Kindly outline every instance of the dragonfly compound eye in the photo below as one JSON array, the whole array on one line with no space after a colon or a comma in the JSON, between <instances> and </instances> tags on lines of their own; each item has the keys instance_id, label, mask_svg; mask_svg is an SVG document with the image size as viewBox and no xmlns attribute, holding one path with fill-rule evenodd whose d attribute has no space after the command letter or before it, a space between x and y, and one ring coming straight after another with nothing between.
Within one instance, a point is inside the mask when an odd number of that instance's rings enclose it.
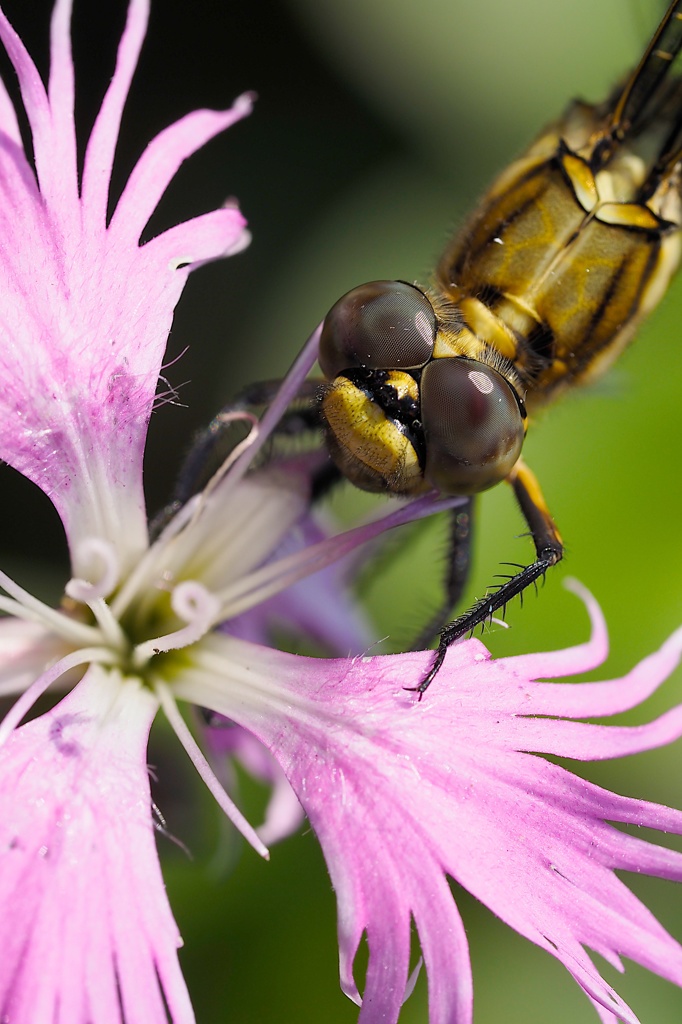
<instances>
[{"instance_id":1,"label":"dragonfly compound eye","mask_svg":"<svg viewBox=\"0 0 682 1024\"><path fill-rule=\"evenodd\" d=\"M486 364L467 358L434 358L423 371L421 381L421 411L426 451L425 477L435 487L445 494L472 494L487 489L507 476L519 458L524 438L524 416L518 397L503 376Z\"/></svg>"},{"instance_id":2,"label":"dragonfly compound eye","mask_svg":"<svg viewBox=\"0 0 682 1024\"><path fill-rule=\"evenodd\" d=\"M346 370L358 367L377 369L414 369L424 366L432 356L437 326L435 314L430 302L419 289L404 282L394 281L375 281L353 289L337 301L325 318L320 340L319 353L320 366L327 379L333 379Z\"/></svg>"}]
</instances>

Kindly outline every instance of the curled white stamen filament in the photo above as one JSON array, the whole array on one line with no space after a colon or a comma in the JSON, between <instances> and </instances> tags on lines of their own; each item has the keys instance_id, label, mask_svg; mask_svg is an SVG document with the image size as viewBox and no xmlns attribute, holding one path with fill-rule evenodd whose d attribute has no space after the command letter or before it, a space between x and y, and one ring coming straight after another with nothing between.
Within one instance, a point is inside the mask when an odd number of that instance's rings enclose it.
<instances>
[{"instance_id":1,"label":"curled white stamen filament","mask_svg":"<svg viewBox=\"0 0 682 1024\"><path fill-rule=\"evenodd\" d=\"M138 644L133 650L132 663L136 668L141 668L156 654L188 646L196 642L211 629L219 615L220 603L216 597L201 584L195 581L189 580L178 584L174 589L171 596L171 606L176 615L188 624L184 627L171 633Z\"/></svg>"},{"instance_id":2,"label":"curled white stamen filament","mask_svg":"<svg viewBox=\"0 0 682 1024\"><path fill-rule=\"evenodd\" d=\"M100 647L82 649L65 656L40 675L16 701L0 724L0 747L5 743L11 734L41 695L47 690L50 685L62 675L83 664L113 664L116 659L115 653Z\"/></svg>"},{"instance_id":3,"label":"curled white stamen filament","mask_svg":"<svg viewBox=\"0 0 682 1024\"><path fill-rule=\"evenodd\" d=\"M110 595L119 581L120 571L119 561L113 544L100 538L91 537L85 539L78 547L76 554L76 561L80 564L101 564L102 569L94 582L82 578L74 577L66 584L65 593L74 600L88 605L99 598L104 599Z\"/></svg>"},{"instance_id":4,"label":"curled white stamen filament","mask_svg":"<svg viewBox=\"0 0 682 1024\"><path fill-rule=\"evenodd\" d=\"M165 684L158 679L155 683L155 692L170 724L205 784L229 819L256 851L265 859L269 859L269 851L258 836L255 830L244 817L221 785L193 737L179 711L170 691Z\"/></svg>"}]
</instances>

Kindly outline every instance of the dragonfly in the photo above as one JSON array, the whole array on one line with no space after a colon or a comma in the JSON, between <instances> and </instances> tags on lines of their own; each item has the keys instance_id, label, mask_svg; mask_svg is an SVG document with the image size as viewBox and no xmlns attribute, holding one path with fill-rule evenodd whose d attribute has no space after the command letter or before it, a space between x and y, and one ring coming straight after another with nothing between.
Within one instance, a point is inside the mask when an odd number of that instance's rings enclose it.
<instances>
[{"instance_id":1,"label":"dragonfly","mask_svg":"<svg viewBox=\"0 0 682 1024\"><path fill-rule=\"evenodd\" d=\"M282 434L314 429L329 453L316 494L343 478L362 490L409 499L432 491L463 498L451 513L450 544L444 602L427 629L438 641L431 666L414 690L422 697L443 664L448 648L540 580L563 557L563 542L537 480L521 453L532 416L561 394L598 378L613 364L662 297L679 264L682 235L682 80L673 69L682 44L682 0L671 3L636 67L606 99L596 105L577 100L499 175L442 255L429 284L383 280L362 284L340 297L322 321L318 358L322 380L309 379L279 427ZM510 484L535 546L535 558L448 623L469 576L475 496L502 481ZM190 454L176 490L176 503L186 500L197 487L197 477L220 433L214 423ZM276 381L249 387L229 409L266 404Z\"/></svg>"}]
</instances>

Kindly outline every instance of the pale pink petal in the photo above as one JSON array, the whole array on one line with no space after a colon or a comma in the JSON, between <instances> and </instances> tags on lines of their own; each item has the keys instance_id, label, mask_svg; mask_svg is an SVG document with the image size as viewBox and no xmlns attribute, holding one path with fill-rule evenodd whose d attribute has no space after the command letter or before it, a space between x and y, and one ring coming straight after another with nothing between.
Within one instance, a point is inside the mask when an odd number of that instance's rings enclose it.
<instances>
[{"instance_id":1,"label":"pale pink petal","mask_svg":"<svg viewBox=\"0 0 682 1024\"><path fill-rule=\"evenodd\" d=\"M167 273L170 266L176 269L176 287L179 295L182 290L186 276L196 265L214 259L217 253L227 256L240 251L243 246L245 220L234 208L227 207L195 218L169 229L144 245L141 256L145 261L149 272Z\"/></svg>"},{"instance_id":2,"label":"pale pink petal","mask_svg":"<svg viewBox=\"0 0 682 1024\"><path fill-rule=\"evenodd\" d=\"M364 931L370 951L360 1022L394 1022L410 980L409 927L413 917L420 937L430 984L430 1024L470 1024L471 983L465 939L444 878L449 874L514 929L560 960L608 1021L610 1016L634 1024L638 1019L602 977L585 950L592 949L620 969L624 956L682 986L682 949L615 873L629 871L682 880L682 854L622 833L608 822L628 822L682 835L682 812L610 793L537 756L538 750L594 759L649 749L682 735L682 715L678 709L638 727L606 726L541 718L555 689L572 714L577 705L567 684L540 683L522 674L523 658L492 660L479 641L467 641L451 649L441 672L421 702L403 690L423 677L431 653L325 662L271 652L227 637L213 636L202 641L177 691L229 717L261 740L280 762L322 843L338 899L342 984L351 997L357 997L351 966ZM628 706L661 684L681 657L682 634L678 634L619 684L624 692L614 699L614 682L573 685L588 696L579 704L586 716L593 707ZM585 666L604 645L603 623L596 621L596 640L564 654L535 655L530 663L537 675L555 674L559 660L568 674ZM221 659L229 687L216 678Z\"/></svg>"},{"instance_id":3,"label":"pale pink petal","mask_svg":"<svg viewBox=\"0 0 682 1024\"><path fill-rule=\"evenodd\" d=\"M100 233L106 224L110 182L123 111L146 32L149 14L149 0L130 0L127 19L117 54L116 67L88 142L84 164L82 185L83 215L86 229L95 234ZM150 200L147 209L147 218L158 202L158 198L154 201Z\"/></svg>"},{"instance_id":4,"label":"pale pink petal","mask_svg":"<svg viewBox=\"0 0 682 1024\"><path fill-rule=\"evenodd\" d=\"M549 678L559 674L555 670L568 652L554 652L513 657L504 660L504 670L517 677L521 682L514 702L508 705L508 710L523 714L529 695L537 715L556 715L567 718L591 717L616 714L632 709L649 697L678 664L682 645L682 630L676 630L661 647L638 664L622 679L596 683L582 683L579 687L572 683L555 683L551 686L527 682L536 675ZM593 631L592 642L570 650L577 654L575 665L565 660L565 676L591 670L605 659L608 646L603 618L592 596L583 592L591 619ZM544 657L552 671L543 670ZM592 659L592 649L599 658L595 663Z\"/></svg>"},{"instance_id":5,"label":"pale pink petal","mask_svg":"<svg viewBox=\"0 0 682 1024\"><path fill-rule=\"evenodd\" d=\"M15 109L3 82L0 79L0 145L3 149L9 141L14 144L13 149L20 151L21 155L20 159L24 159L22 140Z\"/></svg>"},{"instance_id":6,"label":"pale pink petal","mask_svg":"<svg viewBox=\"0 0 682 1024\"><path fill-rule=\"evenodd\" d=\"M68 29L70 17L70 0L60 0L53 13L51 55L55 72L53 84L59 91L59 105L51 106L38 72L23 44L0 10L0 35L18 76L22 98L33 136L35 164L41 191L50 206L55 227L62 231L68 224L69 216L73 216L77 194L75 136L73 125L73 84L71 50Z\"/></svg>"},{"instance_id":7,"label":"pale pink petal","mask_svg":"<svg viewBox=\"0 0 682 1024\"><path fill-rule=\"evenodd\" d=\"M567 588L579 595L586 605L592 627L590 638L585 643L569 648L550 652L532 653L505 659L504 663L508 670L516 672L521 679L550 678L574 675L592 670L600 666L606 658L608 651L608 635L605 619L598 604L589 592L575 580L567 582Z\"/></svg>"},{"instance_id":8,"label":"pale pink petal","mask_svg":"<svg viewBox=\"0 0 682 1024\"><path fill-rule=\"evenodd\" d=\"M237 99L228 111L198 110L186 116L157 135L149 144L133 170L120 198L112 218L110 228L128 246L136 244L149 218L178 169L185 160L214 137L250 113L253 101L251 95L245 94Z\"/></svg>"},{"instance_id":9,"label":"pale pink petal","mask_svg":"<svg viewBox=\"0 0 682 1024\"><path fill-rule=\"evenodd\" d=\"M148 246L139 246L139 236L178 165L208 139L248 112L249 100L239 100L230 111L220 114L199 113L166 130L144 153L120 201L115 226L105 224L109 183L121 114L146 27L147 0L132 0L115 70L85 155L83 199L79 198L73 120L73 72L69 34L70 0L60 0L53 16L49 100L34 64L6 19L0 12L0 35L15 66L31 128L39 186L17 142L16 120L7 115L7 135L0 145L0 456L48 493L66 525L76 574L85 574L88 568L79 562L80 541L93 537L109 540L117 551L123 572L135 562L147 543L141 471L145 437L174 310L191 267L233 252L242 244L244 220L234 205L172 229Z\"/></svg>"},{"instance_id":10,"label":"pale pink petal","mask_svg":"<svg viewBox=\"0 0 682 1024\"><path fill-rule=\"evenodd\" d=\"M272 782L272 793L265 811L264 821L258 829L258 834L265 845L269 847L298 831L304 822L305 813L296 795L281 768Z\"/></svg>"},{"instance_id":11,"label":"pale pink petal","mask_svg":"<svg viewBox=\"0 0 682 1024\"><path fill-rule=\"evenodd\" d=\"M167 1008L174 1023L191 1024L194 1019L177 960L180 938L168 905L156 854L146 757L147 735L158 704L138 680L123 681L120 675L93 667L72 693L50 712L15 731L0 752L2 783L0 790L0 904L4 908L0 921L0 1005L9 1021L60 1024L167 1024Z\"/></svg>"},{"instance_id":12,"label":"pale pink petal","mask_svg":"<svg viewBox=\"0 0 682 1024\"><path fill-rule=\"evenodd\" d=\"M46 628L38 623L8 617L0 620L0 697L23 692L44 670L45 666L63 656L66 652L65 644Z\"/></svg>"},{"instance_id":13,"label":"pale pink petal","mask_svg":"<svg viewBox=\"0 0 682 1024\"><path fill-rule=\"evenodd\" d=\"M0 9L0 38L11 61L18 78L21 95L35 145L40 151L41 157L35 152L38 174L40 178L42 156L47 154L52 144L51 120L48 100L44 85L37 69L21 40ZM68 104L68 96L64 102Z\"/></svg>"},{"instance_id":14,"label":"pale pink petal","mask_svg":"<svg viewBox=\"0 0 682 1024\"><path fill-rule=\"evenodd\" d=\"M49 161L47 152L42 154L45 163L39 168L41 192L55 211L75 210L78 198L77 158L74 113L75 94L73 64L70 31L72 0L57 0L52 16L51 29L50 74L48 86L48 99L51 115L51 153Z\"/></svg>"}]
</instances>

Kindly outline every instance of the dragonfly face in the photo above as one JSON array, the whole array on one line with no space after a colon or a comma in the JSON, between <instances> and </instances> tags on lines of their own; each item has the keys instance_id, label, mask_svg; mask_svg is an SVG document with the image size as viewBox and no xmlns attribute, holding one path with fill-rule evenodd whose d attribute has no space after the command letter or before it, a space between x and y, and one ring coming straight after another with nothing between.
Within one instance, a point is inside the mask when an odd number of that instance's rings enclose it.
<instances>
[{"instance_id":1,"label":"dragonfly face","mask_svg":"<svg viewBox=\"0 0 682 1024\"><path fill-rule=\"evenodd\" d=\"M330 451L344 476L363 489L411 496L435 488L444 493L464 495L479 492L507 477L519 458L525 432L526 416L517 378L511 365L444 350L444 333L431 302L420 289L402 282L376 281L353 290L338 301L324 320L320 341L319 362L331 385L323 390L321 404Z\"/></svg>"}]
</instances>

